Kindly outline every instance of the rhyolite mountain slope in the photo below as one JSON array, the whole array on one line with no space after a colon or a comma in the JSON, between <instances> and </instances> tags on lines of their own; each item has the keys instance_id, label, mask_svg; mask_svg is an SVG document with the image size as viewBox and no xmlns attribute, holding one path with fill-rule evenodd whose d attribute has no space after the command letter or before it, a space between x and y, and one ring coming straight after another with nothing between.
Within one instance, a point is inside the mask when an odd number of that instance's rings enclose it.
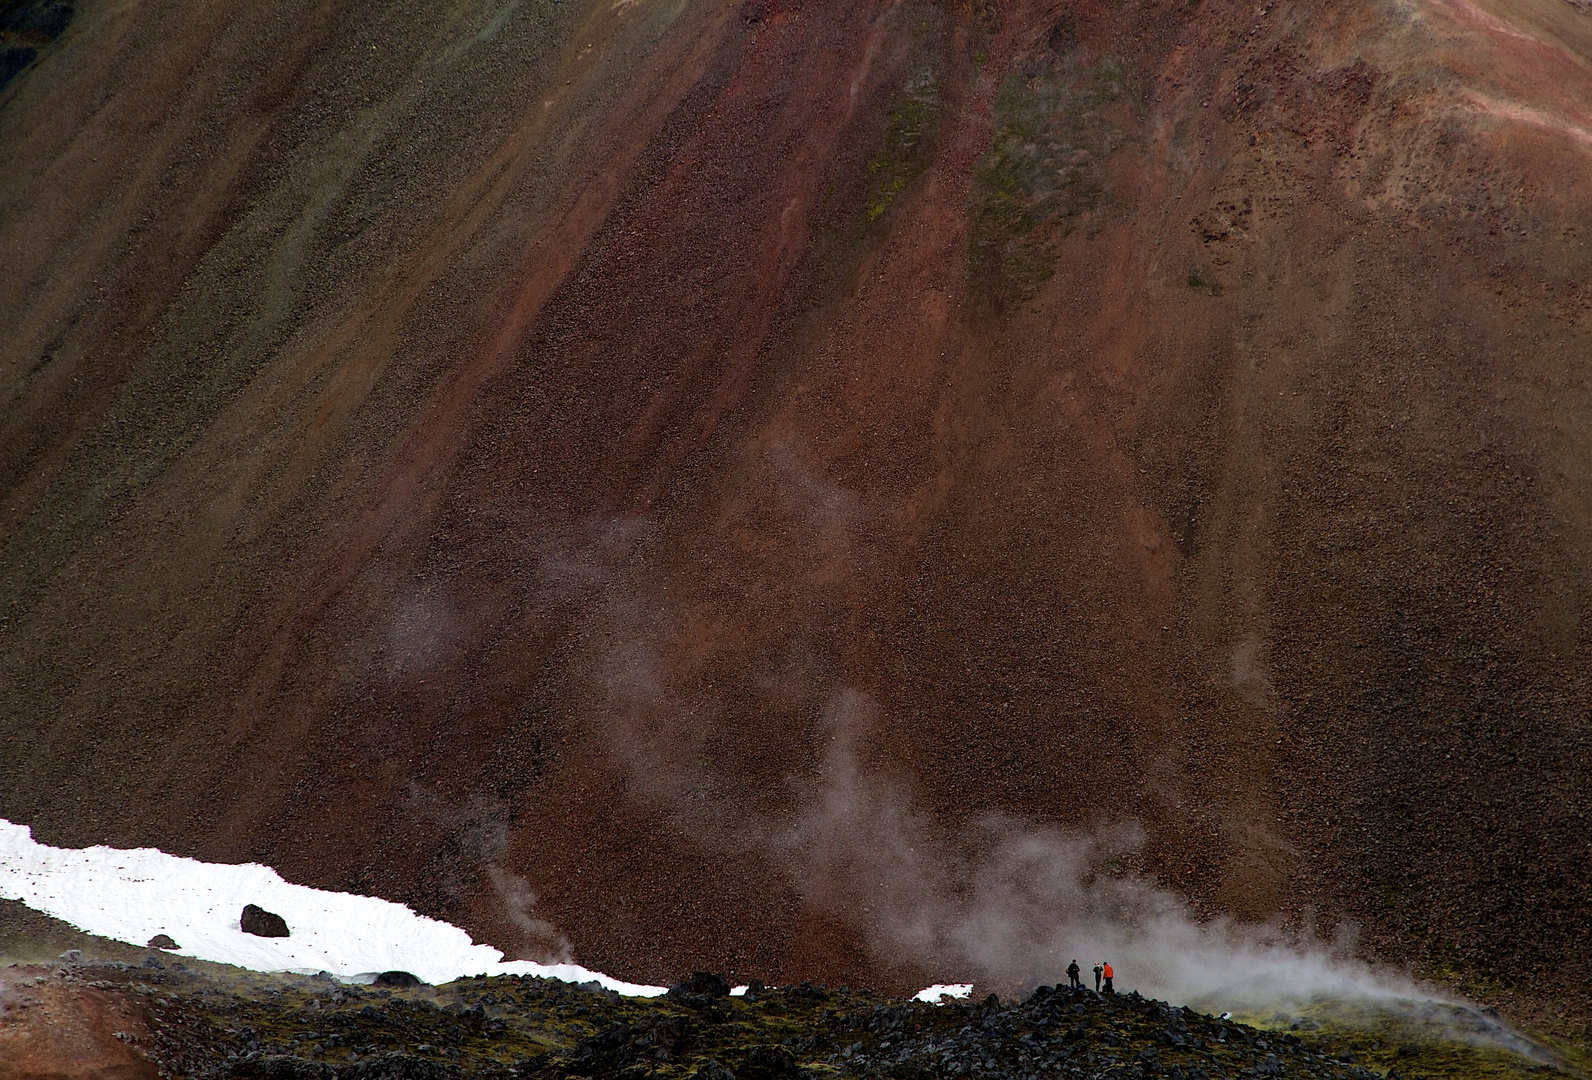
<instances>
[{"instance_id":1,"label":"rhyolite mountain slope","mask_svg":"<svg viewBox=\"0 0 1592 1080\"><path fill-rule=\"evenodd\" d=\"M378 892L526 955L566 949L611 974L661 982L693 968L896 987L967 968L968 955L898 926L920 914L899 883L977 878L990 828L1094 831L1139 822L1144 843L1108 867L1148 875L1209 913L1358 925L1361 951L1584 1022L1592 973L1592 385L1592 9L1566 0L932 3L915 0L508 0L504 2L93 0L0 93L0 812L53 844L145 844L213 860L262 860L307 885Z\"/></svg>"}]
</instances>

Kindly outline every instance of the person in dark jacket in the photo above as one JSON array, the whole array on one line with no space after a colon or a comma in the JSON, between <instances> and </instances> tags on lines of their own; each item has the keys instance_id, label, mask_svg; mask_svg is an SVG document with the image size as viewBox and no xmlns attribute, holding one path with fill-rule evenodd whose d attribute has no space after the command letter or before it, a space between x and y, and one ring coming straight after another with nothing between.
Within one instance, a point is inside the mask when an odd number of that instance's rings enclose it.
<instances>
[{"instance_id":1,"label":"person in dark jacket","mask_svg":"<svg viewBox=\"0 0 1592 1080\"><path fill-rule=\"evenodd\" d=\"M1069 965L1066 970L1069 980L1071 989L1075 990L1081 988L1080 975L1081 970L1075 958Z\"/></svg>"},{"instance_id":2,"label":"person in dark jacket","mask_svg":"<svg viewBox=\"0 0 1592 1080\"><path fill-rule=\"evenodd\" d=\"M1101 990L1102 970L1102 966L1097 963L1093 968L1093 972L1095 984L1095 990L1098 994Z\"/></svg>"}]
</instances>

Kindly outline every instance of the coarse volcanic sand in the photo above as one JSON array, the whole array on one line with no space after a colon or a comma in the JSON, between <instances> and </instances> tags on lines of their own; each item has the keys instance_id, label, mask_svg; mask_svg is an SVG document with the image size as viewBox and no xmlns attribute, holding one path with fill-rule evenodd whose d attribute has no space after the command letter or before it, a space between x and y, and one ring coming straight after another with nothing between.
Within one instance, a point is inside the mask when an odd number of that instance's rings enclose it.
<instances>
[{"instance_id":1,"label":"coarse volcanic sand","mask_svg":"<svg viewBox=\"0 0 1592 1080\"><path fill-rule=\"evenodd\" d=\"M623 978L666 983L692 968L903 989L965 974L956 955L898 950L902 880L976 874L991 814L1013 829L1143 826L1146 844L1120 863L1183 895L1200 914L1360 928L1360 951L1485 998L1547 1031L1584 1039L1592 1005L1592 654L1592 351L1592 9L1560 0L1370 0L1288 3L597 0L343 4L154 0L132 7L91 4L0 97L0 790L0 813L52 844L148 845L209 860L262 860L302 884L382 894L522 956L562 953Z\"/></svg>"},{"instance_id":2,"label":"coarse volcanic sand","mask_svg":"<svg viewBox=\"0 0 1592 1080\"><path fill-rule=\"evenodd\" d=\"M149 1044L148 1017L125 995L67 983L51 977L56 973L45 967L11 966L0 970L0 1080L154 1080L159 1074L155 1065L140 1052L140 1044Z\"/></svg>"}]
</instances>

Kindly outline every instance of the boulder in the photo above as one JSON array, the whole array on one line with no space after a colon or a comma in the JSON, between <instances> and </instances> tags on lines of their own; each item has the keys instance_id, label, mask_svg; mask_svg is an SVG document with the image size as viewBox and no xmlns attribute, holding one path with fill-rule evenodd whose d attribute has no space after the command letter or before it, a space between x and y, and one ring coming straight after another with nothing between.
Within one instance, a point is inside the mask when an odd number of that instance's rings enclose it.
<instances>
[{"instance_id":1,"label":"boulder","mask_svg":"<svg viewBox=\"0 0 1592 1080\"><path fill-rule=\"evenodd\" d=\"M267 911L251 903L244 907L240 920L240 928L246 933L263 937L290 937L290 931L285 921L281 916Z\"/></svg>"},{"instance_id":2,"label":"boulder","mask_svg":"<svg viewBox=\"0 0 1592 1080\"><path fill-rule=\"evenodd\" d=\"M150 938L146 947L164 950L174 950L179 948L179 945L169 936L163 933L159 933Z\"/></svg>"},{"instance_id":3,"label":"boulder","mask_svg":"<svg viewBox=\"0 0 1592 1080\"><path fill-rule=\"evenodd\" d=\"M735 1074L715 1059L709 1058L696 1069L693 1075L693 1080L736 1080Z\"/></svg>"},{"instance_id":4,"label":"boulder","mask_svg":"<svg viewBox=\"0 0 1592 1080\"><path fill-rule=\"evenodd\" d=\"M681 1000L687 997L722 998L729 996L731 987L725 978L717 974L705 972L695 972L683 981L670 989L667 996L672 1000Z\"/></svg>"},{"instance_id":5,"label":"boulder","mask_svg":"<svg viewBox=\"0 0 1592 1080\"><path fill-rule=\"evenodd\" d=\"M426 985L421 979L409 972L398 970L393 970L380 973L373 981L373 985L394 988L409 988Z\"/></svg>"}]
</instances>

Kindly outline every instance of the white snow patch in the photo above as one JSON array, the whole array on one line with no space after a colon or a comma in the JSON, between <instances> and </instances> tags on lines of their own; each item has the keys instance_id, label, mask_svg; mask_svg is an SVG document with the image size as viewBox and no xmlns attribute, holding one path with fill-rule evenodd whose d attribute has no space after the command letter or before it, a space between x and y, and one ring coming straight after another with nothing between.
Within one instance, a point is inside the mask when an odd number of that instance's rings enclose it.
<instances>
[{"instance_id":1,"label":"white snow patch","mask_svg":"<svg viewBox=\"0 0 1592 1080\"><path fill-rule=\"evenodd\" d=\"M474 975L531 975L576 983L593 982L627 996L659 996L666 988L624 982L577 965L506 961L498 949L474 943L463 929L419 915L403 905L376 898L319 890L286 882L271 868L257 864L210 864L149 849L122 850L102 846L63 850L34 842L29 828L0 819L0 898L15 899L90 933L139 945L161 932L177 940L180 955L262 971L327 972L348 982L386 970L405 970L434 985ZM238 924L244 905L251 903L284 917L292 933L286 938L263 938L243 933Z\"/></svg>"},{"instance_id":2,"label":"white snow patch","mask_svg":"<svg viewBox=\"0 0 1592 1080\"><path fill-rule=\"evenodd\" d=\"M926 988L914 996L913 1000L937 1004L941 1004L943 998L964 999L970 996L973 988L973 983L961 983L957 984L936 984Z\"/></svg>"}]
</instances>

